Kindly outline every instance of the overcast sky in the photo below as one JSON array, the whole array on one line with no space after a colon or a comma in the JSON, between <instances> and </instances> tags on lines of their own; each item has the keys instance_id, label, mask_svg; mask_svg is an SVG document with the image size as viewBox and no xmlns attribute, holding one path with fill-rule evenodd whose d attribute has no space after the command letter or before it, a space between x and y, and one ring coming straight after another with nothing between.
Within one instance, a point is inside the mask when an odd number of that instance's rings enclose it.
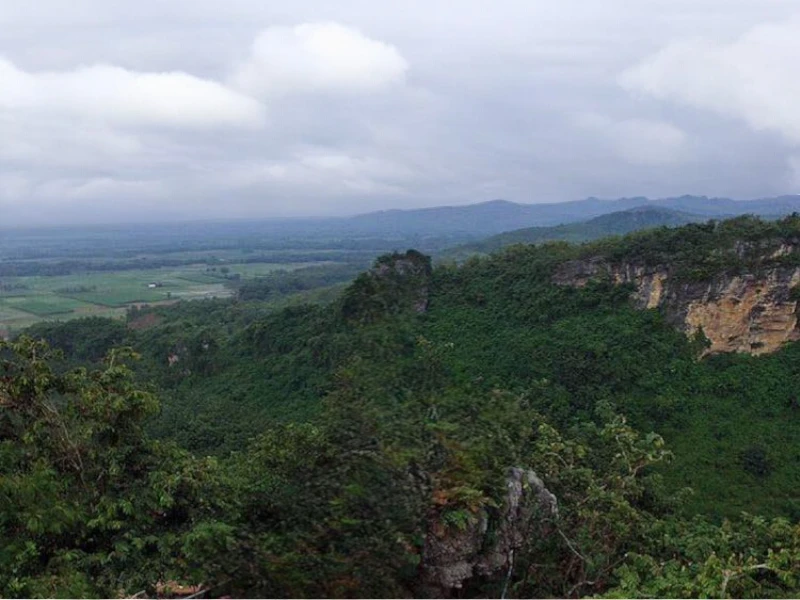
<instances>
[{"instance_id":1,"label":"overcast sky","mask_svg":"<svg viewBox=\"0 0 800 600\"><path fill-rule=\"evenodd\" d=\"M688 193L743 198L800 192L800 3L796 0L335 0L1 0L0 5L0 224L347 214L386 208L462 204L498 198L527 203L638 195L658 197Z\"/></svg>"}]
</instances>

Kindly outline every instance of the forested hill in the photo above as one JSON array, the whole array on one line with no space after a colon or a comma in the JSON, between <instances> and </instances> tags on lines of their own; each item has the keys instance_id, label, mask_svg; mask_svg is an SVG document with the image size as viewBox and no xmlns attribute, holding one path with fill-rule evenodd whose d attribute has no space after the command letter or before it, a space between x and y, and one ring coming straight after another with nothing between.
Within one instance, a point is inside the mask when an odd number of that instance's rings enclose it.
<instances>
[{"instance_id":1,"label":"forested hill","mask_svg":"<svg viewBox=\"0 0 800 600\"><path fill-rule=\"evenodd\" d=\"M27 332L64 352L61 358L27 336L1 346L0 358L0 596L119 596L164 593L166 582L200 585L205 596L328 597L792 597L800 594L800 344L797 340L797 285L800 280L800 217L774 222L749 217L644 231L585 244L520 245L462 264L436 265L416 250L382 256L332 303L269 311L257 300L193 302L131 311L125 323L100 318L41 325ZM723 344L741 340L732 353Z\"/></svg>"},{"instance_id":2,"label":"forested hill","mask_svg":"<svg viewBox=\"0 0 800 600\"><path fill-rule=\"evenodd\" d=\"M482 241L471 243L441 253L448 257L461 257L476 253L487 254L515 244L538 244L551 241L564 241L576 243L589 241L615 235L621 235L639 230L663 226L674 227L693 222L704 221L706 217L656 206L645 205L623 211L610 213L585 221L548 227L532 227L510 231L492 236Z\"/></svg>"}]
</instances>

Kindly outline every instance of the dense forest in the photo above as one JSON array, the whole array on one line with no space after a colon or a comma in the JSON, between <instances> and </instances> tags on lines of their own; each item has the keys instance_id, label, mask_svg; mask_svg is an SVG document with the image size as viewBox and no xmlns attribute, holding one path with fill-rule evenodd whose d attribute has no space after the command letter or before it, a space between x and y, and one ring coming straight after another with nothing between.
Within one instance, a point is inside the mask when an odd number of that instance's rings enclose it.
<instances>
[{"instance_id":1,"label":"dense forest","mask_svg":"<svg viewBox=\"0 0 800 600\"><path fill-rule=\"evenodd\" d=\"M98 318L39 324L0 348L0 594L9 597L169 595L170 585L195 585L206 596L295 597L794 597L800 590L800 403L800 342L790 342L772 354L705 354L709 344L702 331L686 336L659 309L639 310L631 301L632 286L600 277L581 286L559 285L553 277L567 261L594 259L668 268L679 281L694 282L724 274L753 275L773 266L799 266L800 216L772 223L749 217L653 230L582 244L516 245L487 257L434 265L428 256L414 250L382 256L340 293L276 310L265 302L292 289L291 273L240 286L235 298L131 309L125 322Z\"/></svg>"}]
</instances>

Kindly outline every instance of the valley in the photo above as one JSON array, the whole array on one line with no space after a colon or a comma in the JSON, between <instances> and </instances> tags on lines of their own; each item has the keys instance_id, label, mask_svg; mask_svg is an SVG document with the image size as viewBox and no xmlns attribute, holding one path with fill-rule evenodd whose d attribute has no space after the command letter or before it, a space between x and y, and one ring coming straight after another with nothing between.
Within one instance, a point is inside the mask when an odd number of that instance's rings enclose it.
<instances>
[{"instance_id":1,"label":"valley","mask_svg":"<svg viewBox=\"0 0 800 600\"><path fill-rule=\"evenodd\" d=\"M227 298L235 296L244 281L261 279L268 273L328 269L331 279L322 283L335 285L349 281L379 253L413 247L434 255L437 261L462 261L477 254L486 254L514 244L562 241L577 243L654 227L673 226L747 212L776 215L800 206L800 202L791 197L740 202L689 196L651 201L645 198L605 201L594 199L561 204L523 205L498 200L466 206L374 213L347 218L271 221L211 222L78 228L14 229L0 230L0 336L9 337L28 326L46 320L62 320L92 316L121 318L131 306L167 304L182 300ZM321 285L316 281L295 291L307 292ZM587 214L599 215L585 221L581 218ZM527 223L535 227L514 228Z\"/></svg>"},{"instance_id":2,"label":"valley","mask_svg":"<svg viewBox=\"0 0 800 600\"><path fill-rule=\"evenodd\" d=\"M748 215L711 221L686 213L643 207L569 224L522 229L480 242L477 230L432 237L299 238L279 241L197 238L192 249L165 246L160 234L102 256L91 244L41 250L18 241L14 257L0 261L4 290L0 305L10 341L0 343L1 459L15 478L0 487L9 499L0 515L16 528L12 551L19 561L12 585L30 595L86 595L155 588L159 581L218 582L213 595L490 597L506 587L517 597L640 596L791 596L800 586L800 468L798 274L800 267L800 219L796 214L768 220Z\"/></svg>"}]
</instances>

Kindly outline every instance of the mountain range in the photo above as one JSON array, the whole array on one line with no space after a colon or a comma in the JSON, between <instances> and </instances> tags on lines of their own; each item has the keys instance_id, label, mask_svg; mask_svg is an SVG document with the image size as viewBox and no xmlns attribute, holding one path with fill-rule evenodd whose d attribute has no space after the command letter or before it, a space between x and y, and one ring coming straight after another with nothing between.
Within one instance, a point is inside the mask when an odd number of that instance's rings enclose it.
<instances>
[{"instance_id":1,"label":"mountain range","mask_svg":"<svg viewBox=\"0 0 800 600\"><path fill-rule=\"evenodd\" d=\"M583 200L559 203L521 204L504 200L493 200L465 206L447 206L408 210L391 210L368 213L339 220L338 227L355 232L369 232L385 234L445 234L466 233L476 235L491 235L522 228L548 226L577 222L606 214L619 212L640 207L649 207L675 210L706 218L725 218L745 214L751 214L766 217L775 217L800 211L800 194L750 200L737 200L686 195L685 196L657 199L634 197L609 200L591 197Z\"/></svg>"}]
</instances>

